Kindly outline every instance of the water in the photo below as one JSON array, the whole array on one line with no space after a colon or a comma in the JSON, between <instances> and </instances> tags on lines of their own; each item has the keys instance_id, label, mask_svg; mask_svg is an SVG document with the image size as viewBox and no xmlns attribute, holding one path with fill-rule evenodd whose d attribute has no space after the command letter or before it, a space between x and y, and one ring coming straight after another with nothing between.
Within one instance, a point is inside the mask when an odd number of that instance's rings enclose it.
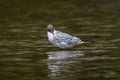
<instances>
[{"instance_id":1,"label":"water","mask_svg":"<svg viewBox=\"0 0 120 80\"><path fill-rule=\"evenodd\" d=\"M0 60L0 80L91 80L119 80L120 78L120 21L120 0L102 0L98 1L94 0L77 0L79 1L71 0L62 0L58 1L54 0L48 1L50 0L16 0L18 1L12 0L1 0L0 3ZM52 46L49 42L47 38L46 31L46 25L50 23L53 24L56 29L70 34L81 38L85 40L89 39L93 39L95 41L91 43L82 44L74 47L74 48L62 51L57 48Z\"/></svg>"}]
</instances>

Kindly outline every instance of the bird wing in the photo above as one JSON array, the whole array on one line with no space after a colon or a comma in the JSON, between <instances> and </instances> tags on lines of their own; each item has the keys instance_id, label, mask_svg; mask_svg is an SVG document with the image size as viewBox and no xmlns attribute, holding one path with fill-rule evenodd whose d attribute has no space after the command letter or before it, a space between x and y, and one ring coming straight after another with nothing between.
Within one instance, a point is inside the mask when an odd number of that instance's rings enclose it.
<instances>
[{"instance_id":1,"label":"bird wing","mask_svg":"<svg viewBox=\"0 0 120 80\"><path fill-rule=\"evenodd\" d=\"M60 43L60 41L63 42L67 43L68 44L78 44L81 40L79 38L69 35L69 34L58 31L56 31L57 36L56 37L56 41L57 39Z\"/></svg>"}]
</instances>

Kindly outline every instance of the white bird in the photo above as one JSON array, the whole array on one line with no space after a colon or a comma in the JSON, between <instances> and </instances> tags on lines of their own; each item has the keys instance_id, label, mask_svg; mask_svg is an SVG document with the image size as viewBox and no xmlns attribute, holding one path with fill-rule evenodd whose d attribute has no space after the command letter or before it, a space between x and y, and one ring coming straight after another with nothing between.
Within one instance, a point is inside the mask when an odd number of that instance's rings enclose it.
<instances>
[{"instance_id":1,"label":"white bird","mask_svg":"<svg viewBox=\"0 0 120 80\"><path fill-rule=\"evenodd\" d=\"M47 24L47 28L48 32L47 30L48 39L52 45L53 45L62 49L70 48L78 44L80 44L85 43L85 42L74 36L68 35L70 34L65 33L55 30L56 29L52 26L54 25L49 24L48 26Z\"/></svg>"}]
</instances>

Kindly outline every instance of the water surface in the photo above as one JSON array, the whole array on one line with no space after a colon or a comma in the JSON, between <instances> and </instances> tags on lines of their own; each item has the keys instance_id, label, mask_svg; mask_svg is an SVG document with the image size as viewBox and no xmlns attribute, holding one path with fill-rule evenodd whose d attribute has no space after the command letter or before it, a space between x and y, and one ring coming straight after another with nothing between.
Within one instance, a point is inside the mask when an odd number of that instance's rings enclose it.
<instances>
[{"instance_id":1,"label":"water surface","mask_svg":"<svg viewBox=\"0 0 120 80\"><path fill-rule=\"evenodd\" d=\"M102 0L98 1L94 0L66 0L62 0L58 1L54 0L48 1L50 0L1 0L0 3L0 60L0 80L91 80L119 80L120 78L120 21L120 0ZM46 31L46 25L50 23L53 24L57 30L65 32L78 37L84 40L95 40L91 43L82 44L74 47L74 48L62 51L58 48L52 46L49 42L47 38Z\"/></svg>"}]
</instances>

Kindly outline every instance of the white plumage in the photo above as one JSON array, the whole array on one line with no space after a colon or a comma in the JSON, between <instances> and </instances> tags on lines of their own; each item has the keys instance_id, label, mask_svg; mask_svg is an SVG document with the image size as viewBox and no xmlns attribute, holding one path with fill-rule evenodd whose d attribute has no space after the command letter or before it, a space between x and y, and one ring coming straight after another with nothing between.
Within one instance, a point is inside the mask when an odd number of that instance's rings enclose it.
<instances>
[{"instance_id":1,"label":"white plumage","mask_svg":"<svg viewBox=\"0 0 120 80\"><path fill-rule=\"evenodd\" d=\"M55 30L53 26L54 25L49 24L47 27L48 30L47 35L48 35L48 39L50 42L52 44L57 47L64 49L66 48L70 48L78 44L80 44L85 43L78 38L74 36L69 35L69 34L58 31Z\"/></svg>"}]
</instances>

